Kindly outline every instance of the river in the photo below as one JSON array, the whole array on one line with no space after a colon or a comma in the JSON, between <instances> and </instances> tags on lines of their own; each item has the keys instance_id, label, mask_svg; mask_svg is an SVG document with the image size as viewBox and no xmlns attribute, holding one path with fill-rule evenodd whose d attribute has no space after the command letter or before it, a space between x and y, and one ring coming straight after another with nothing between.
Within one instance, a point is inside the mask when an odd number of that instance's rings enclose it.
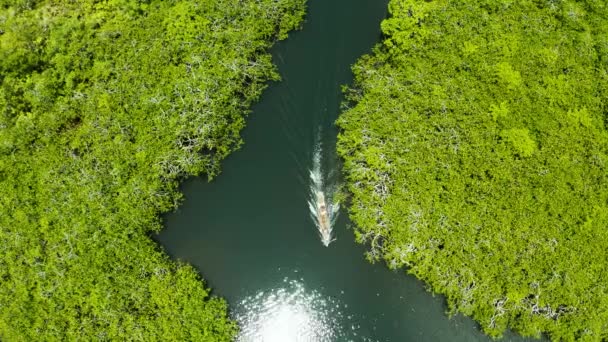
<instances>
[{"instance_id":1,"label":"river","mask_svg":"<svg viewBox=\"0 0 608 342\"><path fill-rule=\"evenodd\" d=\"M307 18L301 31L291 33L288 39L277 44L271 51L283 81L270 84L248 118L247 128L243 131L244 147L224 160L221 174L209 184L204 178L192 178L181 186L186 198L177 211L164 217L165 228L157 238L171 256L194 265L213 289L213 294L226 298L230 305L232 316L239 321L242 331L238 341L275 342L307 341L490 341L472 320L461 316L447 317L444 298L427 292L423 284L403 271L390 271L382 263L370 264L364 259L365 247L355 243L350 222L345 211L341 210L334 229L336 240L326 248L321 242L309 212L309 171L317 137L321 137L326 168L339 174L334 148L337 132L333 123L338 116L341 99L341 86L352 82L351 65L380 40L380 23L387 13L387 0L309 0ZM512 334L506 334L505 341L523 340Z\"/></svg>"}]
</instances>

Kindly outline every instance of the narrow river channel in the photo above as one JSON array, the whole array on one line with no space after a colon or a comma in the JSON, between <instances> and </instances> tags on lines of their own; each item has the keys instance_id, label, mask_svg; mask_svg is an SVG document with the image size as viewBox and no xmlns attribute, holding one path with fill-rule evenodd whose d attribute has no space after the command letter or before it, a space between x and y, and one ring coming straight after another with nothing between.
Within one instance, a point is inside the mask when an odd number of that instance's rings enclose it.
<instances>
[{"instance_id":1,"label":"narrow river channel","mask_svg":"<svg viewBox=\"0 0 608 342\"><path fill-rule=\"evenodd\" d=\"M356 244L345 209L341 210L334 228L336 240L327 247L323 245L309 212L309 175L317 137L321 137L326 171L339 174L334 150L337 131L333 124L339 113L341 86L352 82L350 66L380 40L380 22L387 14L387 0L309 0L307 19L301 31L291 33L290 37L273 48L273 56L283 80L270 85L253 109L243 134L244 146L223 162L223 172L211 183L202 178L190 179L181 186L186 198L178 211L164 217L165 228L157 238L171 256L195 265L213 289L213 294L226 298L230 305L231 313L239 322L242 331L238 341L273 342L316 341L489 341L472 320L459 316L448 318L443 298L427 292L422 284L404 271L391 272L382 264L370 264L364 258L365 247ZM505 341L522 340L512 334L505 337Z\"/></svg>"}]
</instances>

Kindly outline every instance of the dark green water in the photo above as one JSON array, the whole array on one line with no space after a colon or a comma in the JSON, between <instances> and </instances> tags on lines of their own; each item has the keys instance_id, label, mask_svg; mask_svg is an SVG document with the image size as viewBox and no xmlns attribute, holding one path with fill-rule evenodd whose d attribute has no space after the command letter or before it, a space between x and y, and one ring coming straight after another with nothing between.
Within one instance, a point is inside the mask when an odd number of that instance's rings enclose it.
<instances>
[{"instance_id":1,"label":"dark green water","mask_svg":"<svg viewBox=\"0 0 608 342\"><path fill-rule=\"evenodd\" d=\"M342 211L335 227L337 240L328 247L322 245L308 210L309 172L316 138L320 127L324 150L324 159L330 169L337 169L334 148L337 132L333 124L338 115L341 98L340 86L352 82L350 66L380 39L379 24L386 15L387 0L310 0L307 18L302 31L292 33L289 39L276 45L271 51L284 81L270 85L248 119L248 125L242 134L246 145L223 162L223 174L210 183L198 178L187 181L182 188L186 198L179 210L165 217L165 230L157 237L169 254L196 266L217 295L225 297L243 328L242 341L489 341L471 320L460 316L449 319L445 313L444 299L426 292L423 285L403 271L391 272L382 264L369 264L364 258L365 247L355 244L346 213ZM510 335L504 340L520 340Z\"/></svg>"}]
</instances>

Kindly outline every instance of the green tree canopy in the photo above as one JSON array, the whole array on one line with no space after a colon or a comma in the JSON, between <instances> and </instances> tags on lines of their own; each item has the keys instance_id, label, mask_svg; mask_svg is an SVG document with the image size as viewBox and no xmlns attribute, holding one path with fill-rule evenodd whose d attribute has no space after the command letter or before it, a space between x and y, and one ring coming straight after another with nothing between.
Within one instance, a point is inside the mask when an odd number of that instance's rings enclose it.
<instances>
[{"instance_id":1,"label":"green tree canopy","mask_svg":"<svg viewBox=\"0 0 608 342\"><path fill-rule=\"evenodd\" d=\"M337 122L342 129L338 145L352 197L351 216L355 222L357 239L370 245L369 258L385 260L391 268L403 267L427 283L434 292L445 294L451 313L460 312L475 318L489 335L498 336L508 327L530 337L546 333L554 340L608 340L608 177L608 75L608 7L604 1L498 1L494 0L448 1L391 0L389 18L383 22L384 42L354 66L356 85L347 92L349 104Z\"/></svg>"},{"instance_id":2,"label":"green tree canopy","mask_svg":"<svg viewBox=\"0 0 608 342\"><path fill-rule=\"evenodd\" d=\"M236 325L227 318L225 301L211 296L192 267L172 262L148 236L161 228L159 214L174 209L180 198L176 185L182 177L204 173L211 178L219 172L219 161L241 144L239 134L250 104L258 98L267 80L278 78L266 49L302 21L305 0L129 1L124 0L46 1L0 1L0 339L12 341L53 340L163 340L228 341L235 335Z\"/></svg>"}]
</instances>

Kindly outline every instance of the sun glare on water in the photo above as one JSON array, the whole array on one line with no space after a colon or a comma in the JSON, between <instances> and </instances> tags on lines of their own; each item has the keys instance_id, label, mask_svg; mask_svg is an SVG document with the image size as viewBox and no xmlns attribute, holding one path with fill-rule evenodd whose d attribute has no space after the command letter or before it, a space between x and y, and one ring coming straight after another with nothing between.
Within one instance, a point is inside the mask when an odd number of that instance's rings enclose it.
<instances>
[{"instance_id":1,"label":"sun glare on water","mask_svg":"<svg viewBox=\"0 0 608 342\"><path fill-rule=\"evenodd\" d=\"M269 291L259 293L254 296L247 298L238 305L236 319L240 324L241 332L237 340L239 342L327 342L334 341L341 335L338 323L341 318L339 307L336 303L323 297L314 291L307 291L300 282L285 280L282 287Z\"/></svg>"}]
</instances>

